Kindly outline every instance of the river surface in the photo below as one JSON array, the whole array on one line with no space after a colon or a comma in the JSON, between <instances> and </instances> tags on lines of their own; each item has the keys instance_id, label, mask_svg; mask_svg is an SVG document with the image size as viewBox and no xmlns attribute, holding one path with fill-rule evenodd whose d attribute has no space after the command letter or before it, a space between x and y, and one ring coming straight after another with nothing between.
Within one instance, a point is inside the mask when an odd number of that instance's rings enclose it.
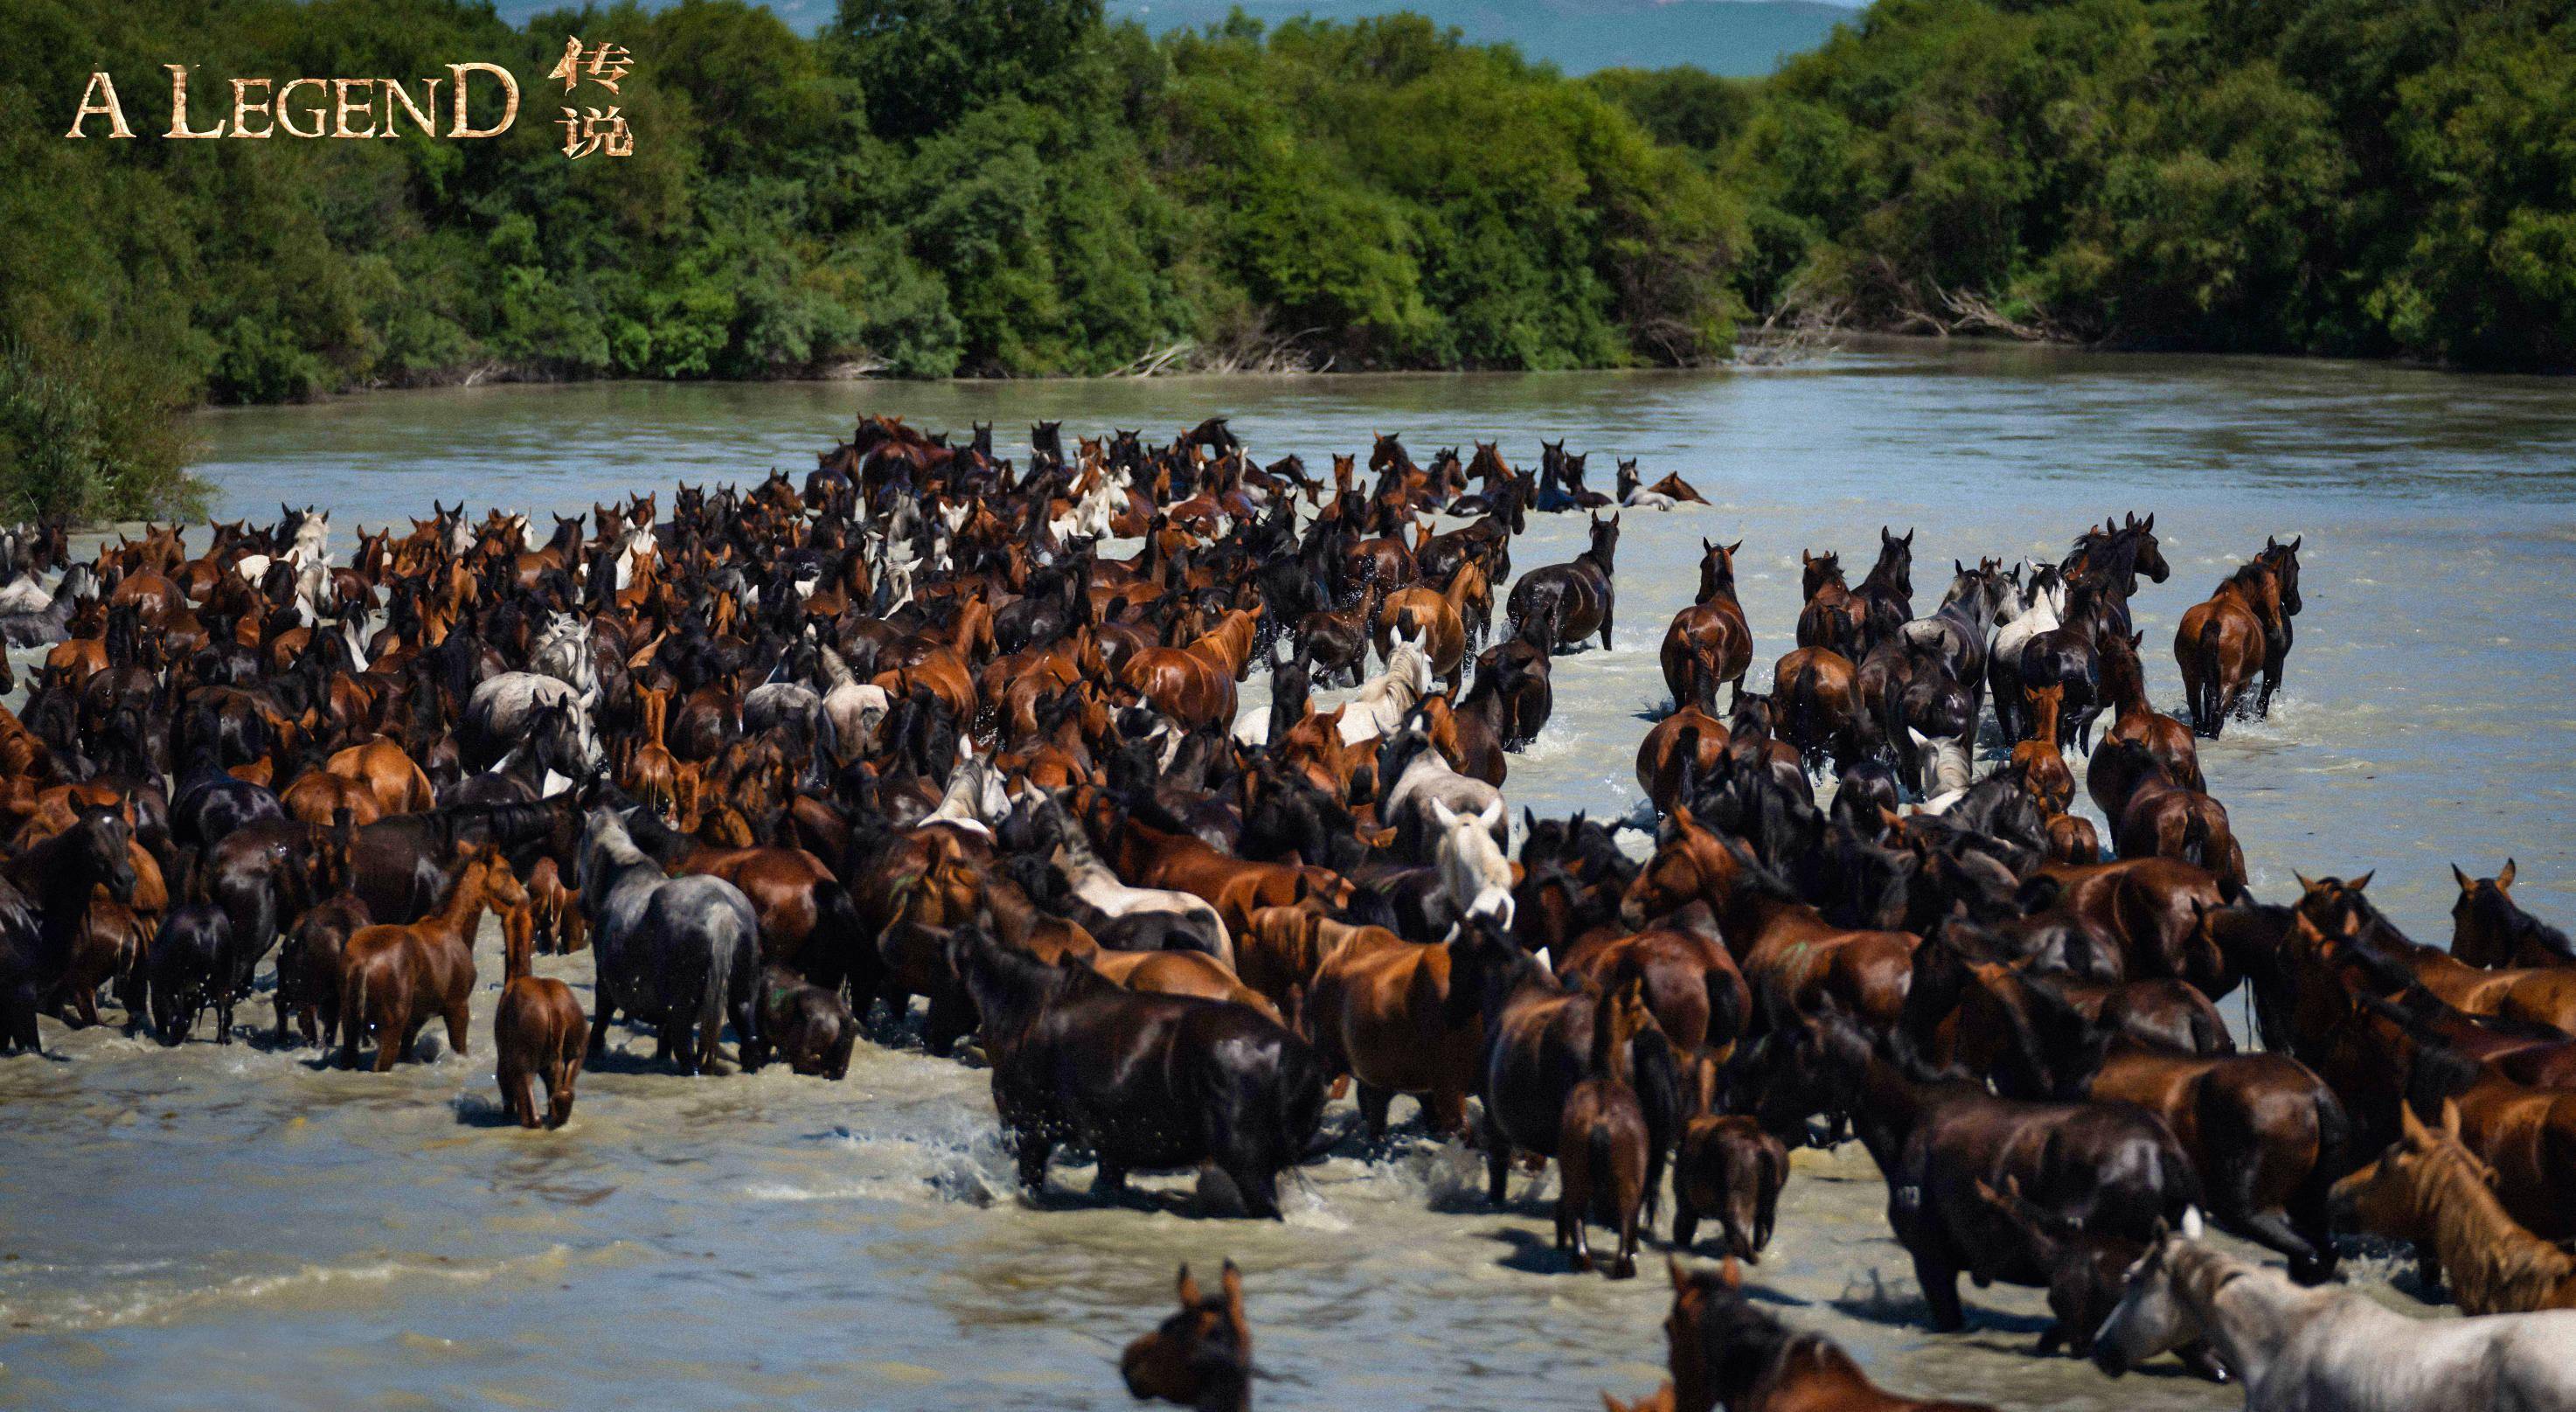
<instances>
[{"instance_id":1,"label":"river surface","mask_svg":"<svg viewBox=\"0 0 2576 1412\"><path fill-rule=\"evenodd\" d=\"M1089 1173L1061 1168L1043 1206L1014 1192L980 1069L866 1045L848 1079L679 1079L623 1054L585 1075L572 1127L534 1135L501 1126L488 1064L488 995L477 1004L474 1051L378 1077L316 1069L311 1053L45 1030L60 1058L0 1063L0 1406L247 1407L1125 1407L1115 1349L1168 1312L1175 1263L1244 1265L1268 1408L1585 1408L1652 1388L1663 1361L1661 1270L1628 1285L1566 1273L1548 1245L1548 1180L1516 1175L1510 1209L1486 1208L1469 1153L1428 1143L1409 1121L1379 1150L1350 1139L1293 1185L1284 1224L1193 1220L1174 1180L1134 1207L1080 1199ZM2482 875L2517 856L2525 905L2562 922L2576 911L2569 763L2576 741L2576 384L2333 364L1912 346L1741 372L1000 384L512 387L396 394L200 418L220 515L273 517L280 500L334 506L337 537L444 502L570 512L627 490L803 473L865 407L935 428L998 420L1006 454L1036 418L1171 432L1220 411L1262 457L1367 450L1371 431L1402 432L1417 455L1480 437L1528 465L1542 437L1591 451L1604 489L1616 455L1689 477L1715 505L1625 518L1615 647L1560 660L1555 722L1505 783L1516 812L1635 809L1634 748L1665 699L1655 647L1691 591L1700 538L1746 541L1738 569L1763 681L1795 622L1800 548L1839 548L1865 568L1881 525L1917 529L1917 605L1936 602L1951 558L2057 556L2088 522L2152 509L2175 575L2136 600L2153 693L2178 712L2172 623L2269 533L2305 535L2305 614L2274 715L2201 748L2263 896L2281 898L2306 873L2377 873L2371 895L2420 939L2446 940L2453 860ZM1969 1331L1929 1335L1907 1260L1886 1236L1883 1185L1858 1145L1798 1157L1771 1253L1750 1279L1793 1325L1831 1332L1890 1387L2036 1409L2231 1408L2239 1395L2169 1375L2108 1381L2083 1364L2028 1352L2044 1310L2035 1290L1968 1289ZM1581 548L1582 517L1546 516L1513 549L1523 571ZM587 955L542 963L587 992ZM2356 1280L2397 1304L2378 1264L2358 1263ZM487 926L486 991L501 968Z\"/></svg>"}]
</instances>

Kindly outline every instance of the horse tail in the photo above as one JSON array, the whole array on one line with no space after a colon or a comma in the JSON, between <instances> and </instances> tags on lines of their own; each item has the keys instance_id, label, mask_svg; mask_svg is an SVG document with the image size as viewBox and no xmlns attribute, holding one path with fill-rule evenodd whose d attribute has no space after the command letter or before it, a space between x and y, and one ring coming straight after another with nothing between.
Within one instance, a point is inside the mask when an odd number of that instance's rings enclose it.
<instances>
[{"instance_id":1,"label":"horse tail","mask_svg":"<svg viewBox=\"0 0 2576 1412\"><path fill-rule=\"evenodd\" d=\"M1750 1022L1747 989L1736 975L1721 968L1711 967L1704 978L1709 1010L1709 1020L1706 1047L1713 1051L1723 1051L1744 1037Z\"/></svg>"},{"instance_id":2,"label":"horse tail","mask_svg":"<svg viewBox=\"0 0 2576 1412\"><path fill-rule=\"evenodd\" d=\"M2207 821L2202 811L2193 808L2186 813L2181 846L2183 860L2204 868L2210 868L2211 842Z\"/></svg>"},{"instance_id":3,"label":"horse tail","mask_svg":"<svg viewBox=\"0 0 2576 1412\"><path fill-rule=\"evenodd\" d=\"M704 1069L703 1057L714 1055L721 1038L737 953L740 948L739 917L728 908L719 914L722 921L713 931L716 941L710 953L697 1019L698 1029L695 1042ZM738 1046L752 1043L753 1035L737 1035Z\"/></svg>"},{"instance_id":4,"label":"horse tail","mask_svg":"<svg viewBox=\"0 0 2576 1412\"><path fill-rule=\"evenodd\" d=\"M1616 1229L1620 1221L1615 1199L1616 1186L1614 1140L1610 1124L1596 1116L1588 1126L1585 1152L1582 1159L1586 1164L1591 1210L1577 1213L1575 1219L1599 1221Z\"/></svg>"},{"instance_id":5,"label":"horse tail","mask_svg":"<svg viewBox=\"0 0 2576 1412\"><path fill-rule=\"evenodd\" d=\"M1631 1040L1632 1077L1647 1127L1648 1145L1643 1221L1650 1227L1657 1211L1663 1172L1667 1157L1677 1143L1687 1114L1680 1064L1668 1037L1658 1029L1647 1029ZM1600 1141L1601 1129L1596 1128L1596 1144ZM1596 1168L1596 1181L1605 1179Z\"/></svg>"},{"instance_id":6,"label":"horse tail","mask_svg":"<svg viewBox=\"0 0 2576 1412\"><path fill-rule=\"evenodd\" d=\"M855 979L861 968L865 932L849 890L836 879L827 877L818 881L815 888L817 919L815 937L823 944L810 950L807 980L828 990L838 990Z\"/></svg>"},{"instance_id":7,"label":"horse tail","mask_svg":"<svg viewBox=\"0 0 2576 1412\"><path fill-rule=\"evenodd\" d=\"M2315 1114L2317 1125L2317 1158L2305 1185L2313 1190L2315 1198L2321 1203L2332 1184L2353 1168L2350 1149L2353 1138L2353 1127L2348 1111L2339 1095L2329 1086L2319 1084L2315 1094Z\"/></svg>"},{"instance_id":8,"label":"horse tail","mask_svg":"<svg viewBox=\"0 0 2576 1412\"><path fill-rule=\"evenodd\" d=\"M2198 637L2198 652L2200 659L2200 680L2190 702L2197 729L2206 736L2216 738L2222 730L2221 712L2224 705L2219 658L2222 642L2222 616L2214 612L2206 615Z\"/></svg>"}]
</instances>

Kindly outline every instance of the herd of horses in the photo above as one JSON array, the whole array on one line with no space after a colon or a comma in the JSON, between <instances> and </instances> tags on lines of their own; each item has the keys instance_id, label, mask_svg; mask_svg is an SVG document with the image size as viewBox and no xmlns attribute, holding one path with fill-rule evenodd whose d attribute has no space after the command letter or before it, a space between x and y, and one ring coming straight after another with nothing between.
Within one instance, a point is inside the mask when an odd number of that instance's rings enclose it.
<instances>
[{"instance_id":1,"label":"herd of horses","mask_svg":"<svg viewBox=\"0 0 2576 1412\"><path fill-rule=\"evenodd\" d=\"M1613 640L1623 513L1704 501L1622 462L1616 498L1585 488L1586 456L1549 443L1529 473L1486 444L1417 461L1395 436L1316 475L1295 455L1261 464L1218 417L1164 444L1035 426L1026 460L869 416L805 478L641 496L552 522L445 507L334 556L325 512L121 537L78 559L60 525L0 534L0 634L46 653L18 712L0 711L0 801L17 833L0 865L0 1052L42 1048L39 1016L96 1025L102 993L163 1044L235 1040L234 1008L268 980L276 1043L391 1070L435 1021L451 1051L478 1053L476 935L496 915L505 975L486 1028L505 1107L521 1126L564 1125L580 1071L624 1019L683 1074L766 1066L837 1080L861 1042L972 1050L1031 1196L1066 1152L1089 1157L1106 1200L1138 1172L1195 1172L1201 1210L1275 1218L1283 1179L1343 1141L1326 1110L1347 1093L1371 1143L1408 1096L1426 1133L1477 1146L1498 1207L1515 1166L1557 1165L1556 1240L1572 1266L1632 1276L1669 1188L1675 1256L1711 1227L1717 1268L1671 1266L1670 1384L1643 1404L1697 1412L1938 1406L1882 1393L1829 1339L1792 1330L1745 1295L1801 1146L1857 1137L1877 1164L1936 1330L1965 1324L1959 1279L2043 1288L2054 1317L2040 1351L2070 1348L2114 1373L2168 1354L2266 1408L2576 1407L2576 1312L2576 1216L2576 946L2513 900L2514 866L2460 884L2449 947L2418 944L2370 903L2367 874L2260 901L2196 745L2274 699L2299 611L2299 540L2269 541L2186 615L2173 643L2190 721L2155 710L2130 602L2169 575L2151 514L2088 527L2059 563L1964 562L1918 614L1912 536L1887 530L1856 587L1835 552L1803 554L1804 605L1766 691L1747 689L1756 641L1735 589L1735 544L1702 539L1699 589L1660 644L1674 704L1635 759L1653 819L1511 817L1502 786L1553 712L1558 659ZM1183 1270L1178 1313L1126 1352L1130 1389L1203 1409L1247 1407L1255 1371L1240 1271L1210 1296ZM2339 1234L2405 1241L2471 1319L2413 1321L2335 1284ZM1514 538L1550 512L1588 517L1580 555L1513 574ZM593 1006L537 961L589 952ZM2261 1048L2240 1052L2216 1004L2242 991ZM2204 1222L2283 1258L2278 1272L2208 1242ZM2079 814L2071 748L2110 836ZM1237 688L1267 669L1270 704L1240 711Z\"/></svg>"}]
</instances>

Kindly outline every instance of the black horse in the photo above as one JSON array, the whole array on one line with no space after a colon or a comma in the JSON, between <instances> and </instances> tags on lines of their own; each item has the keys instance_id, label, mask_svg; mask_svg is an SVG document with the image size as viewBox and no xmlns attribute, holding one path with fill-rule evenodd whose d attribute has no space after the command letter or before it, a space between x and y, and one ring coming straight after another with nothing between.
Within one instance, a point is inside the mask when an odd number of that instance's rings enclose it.
<instances>
[{"instance_id":1,"label":"black horse","mask_svg":"<svg viewBox=\"0 0 2576 1412\"><path fill-rule=\"evenodd\" d=\"M1316 1142L1326 1097L1326 1076L1317 1054L1304 1040L1252 1009L1232 1002L1130 992L1080 966L1058 967L1003 948L978 926L959 927L950 940L948 959L975 999L983 1045L992 1058L994 1102L1014 1143L1021 1183L1032 1192L1043 1192L1050 1157L1059 1145L1087 1146L1099 1160L1096 1193L1115 1196L1133 1170L1198 1167L1202 1204L1229 1214L1279 1218L1278 1173L1304 1160Z\"/></svg>"},{"instance_id":2,"label":"black horse","mask_svg":"<svg viewBox=\"0 0 2576 1412\"><path fill-rule=\"evenodd\" d=\"M71 962L93 890L103 886L118 903L131 903L137 879L131 856L131 828L113 807L79 805L71 827L0 865L0 1053L42 1052L37 1020L40 998L62 980Z\"/></svg>"},{"instance_id":3,"label":"black horse","mask_svg":"<svg viewBox=\"0 0 2576 1412\"><path fill-rule=\"evenodd\" d=\"M1507 611L1516 633L1536 615L1542 603L1553 597L1557 611L1551 648L1572 649L1597 632L1604 651L1611 646L1615 608L1614 563L1621 522L1616 514L1606 520L1594 516L1590 522L1590 546L1569 563L1535 568L1514 584L1507 601Z\"/></svg>"}]
</instances>

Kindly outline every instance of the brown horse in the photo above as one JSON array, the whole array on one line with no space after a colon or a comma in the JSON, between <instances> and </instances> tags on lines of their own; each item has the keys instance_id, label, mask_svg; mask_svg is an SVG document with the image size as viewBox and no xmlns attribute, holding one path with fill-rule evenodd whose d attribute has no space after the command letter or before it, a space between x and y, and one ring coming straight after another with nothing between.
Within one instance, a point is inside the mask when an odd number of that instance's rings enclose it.
<instances>
[{"instance_id":1,"label":"brown horse","mask_svg":"<svg viewBox=\"0 0 2576 1412\"><path fill-rule=\"evenodd\" d=\"M1645 998L1666 1038L1685 1056L1706 1054L1715 1064L1727 1061L1751 1020L1751 992L1733 956L1712 932L1681 926L1662 926L1623 936L1577 938L1565 952L1557 970L1563 978L1612 990L1633 980L1643 986Z\"/></svg>"},{"instance_id":2,"label":"brown horse","mask_svg":"<svg viewBox=\"0 0 2576 1412\"><path fill-rule=\"evenodd\" d=\"M1690 1251L1703 1213L1719 1221L1729 1257L1755 1263L1771 1238L1779 1195L1790 1173L1787 1148L1749 1116L1710 1114L1704 1087L1699 1112L1685 1126L1674 1168L1674 1249Z\"/></svg>"},{"instance_id":3,"label":"brown horse","mask_svg":"<svg viewBox=\"0 0 2576 1412\"><path fill-rule=\"evenodd\" d=\"M1473 941L1424 944L1382 939L1373 928L1354 935L1323 958L1314 975L1305 1014L1305 1033L1334 1079L1347 1074L1357 1079L1360 1111L1372 1142L1385 1135L1392 1098L1402 1093L1419 1098L1427 1131L1441 1137L1464 1130L1466 1094L1474 1088L1484 1037L1477 1008L1480 991L1454 972L1475 963Z\"/></svg>"},{"instance_id":4,"label":"brown horse","mask_svg":"<svg viewBox=\"0 0 2576 1412\"><path fill-rule=\"evenodd\" d=\"M520 1127L559 1129L567 1122L575 1100L575 1085L587 1048L589 1020L570 988L558 979L534 976L528 895L522 890L514 904L502 898L512 915L505 952L505 982L494 1012L496 1076L505 1104ZM541 1120L533 1099L533 1083L542 1080L548 1101ZM507 875L507 862L494 862L494 876Z\"/></svg>"},{"instance_id":5,"label":"brown horse","mask_svg":"<svg viewBox=\"0 0 2576 1412\"><path fill-rule=\"evenodd\" d=\"M1902 1017L1917 939L1905 932L1846 929L1833 925L1731 842L1705 829L1683 807L1667 820L1656 852L1622 897L1622 921L1634 928L1699 901L1708 904L1764 1015L1774 1026L1790 1015L1816 1012L1829 996L1843 1011L1884 1032Z\"/></svg>"},{"instance_id":6,"label":"brown horse","mask_svg":"<svg viewBox=\"0 0 2576 1412\"><path fill-rule=\"evenodd\" d=\"M443 909L417 923L371 925L352 935L342 950L342 1067L355 1068L360 1039L372 1030L377 1040L374 1072L387 1073L410 1050L414 1039L434 1014L445 1018L449 1047L459 1054L468 1052L469 1003L476 975L472 954L475 929L488 903L519 895L504 863L482 848L469 849Z\"/></svg>"},{"instance_id":7,"label":"brown horse","mask_svg":"<svg viewBox=\"0 0 2576 1412\"><path fill-rule=\"evenodd\" d=\"M1734 555L1743 541L1720 546L1704 539L1700 586L1695 602L1675 615L1659 649L1663 674L1676 704L1715 713L1717 686L1730 682L1740 685L1750 665L1754 642L1734 584Z\"/></svg>"},{"instance_id":8,"label":"brown horse","mask_svg":"<svg viewBox=\"0 0 2576 1412\"><path fill-rule=\"evenodd\" d=\"M1829 752L1842 759L1855 758L1866 747L1857 666L1850 658L1829 646L1802 646L1778 659L1771 696L1777 712L1778 737L1797 747L1809 761Z\"/></svg>"},{"instance_id":9,"label":"brown horse","mask_svg":"<svg viewBox=\"0 0 2576 1412\"><path fill-rule=\"evenodd\" d=\"M1802 550L1802 597L1804 604L1797 622L1795 640L1800 648L1827 648L1848 652L1860 650L1868 615L1868 605L1850 591L1837 551L1815 556Z\"/></svg>"},{"instance_id":10,"label":"brown horse","mask_svg":"<svg viewBox=\"0 0 2576 1412\"><path fill-rule=\"evenodd\" d=\"M2247 874L2241 846L2235 840L2227 811L2215 797L2177 783L2140 742L2105 742L2094 758L2115 760L2106 770L2130 778L2130 790L2116 812L2110 813L2113 847L2124 860L2153 857L2178 860L2206 868L2215 878L2225 896L2236 896L2246 888Z\"/></svg>"},{"instance_id":11,"label":"brown horse","mask_svg":"<svg viewBox=\"0 0 2576 1412\"><path fill-rule=\"evenodd\" d=\"M2045 815L2063 815L2073 800L2075 785L2072 773L2065 761L2058 736L2064 693L2062 683L2031 689L2026 694L2031 723L2031 736L2013 746L2009 763L2018 769L2024 789L2040 804Z\"/></svg>"},{"instance_id":12,"label":"brown horse","mask_svg":"<svg viewBox=\"0 0 2576 1412\"><path fill-rule=\"evenodd\" d=\"M2297 542L2284 546L2267 543L2266 551L2221 582L2208 599L2185 612L2175 633L2174 652L2190 703L2194 729L2203 736L2217 738L2226 719L2241 712L2245 691L2262 677L2253 713L2266 716L2288 651Z\"/></svg>"},{"instance_id":13,"label":"brown horse","mask_svg":"<svg viewBox=\"0 0 2576 1412\"><path fill-rule=\"evenodd\" d=\"M1249 1412L1252 1365L1252 1337L1246 1316L1240 1272L1229 1258L1223 1266L1220 1293L1212 1297L1204 1294L1185 1263L1179 1269L1177 1294L1180 1308L1154 1331L1131 1342L1120 1359L1121 1374L1132 1395L1139 1400L1159 1399L1204 1412Z\"/></svg>"},{"instance_id":14,"label":"brown horse","mask_svg":"<svg viewBox=\"0 0 2576 1412\"><path fill-rule=\"evenodd\" d=\"M1195 639L1186 648L1146 647L1131 655L1120 670L1120 680L1146 697L1159 710L1183 726L1230 725L1236 712L1236 684L1244 674L1263 607L1257 605L1249 610L1229 610L1214 628Z\"/></svg>"},{"instance_id":15,"label":"brown horse","mask_svg":"<svg viewBox=\"0 0 2576 1412\"><path fill-rule=\"evenodd\" d=\"M1722 1403L1731 1412L1995 1412L1984 1404L1908 1399L1878 1388L1843 1349L1821 1334L1796 1334L1744 1296L1740 1266L1730 1257L1719 1270L1687 1274L1678 1261L1667 1257L1674 1297L1666 1323L1675 1412L1711 1412Z\"/></svg>"},{"instance_id":16,"label":"brown horse","mask_svg":"<svg viewBox=\"0 0 2576 1412\"><path fill-rule=\"evenodd\" d=\"M1686 703L1649 731L1639 747L1635 771L1641 789L1661 813L1687 802L1682 787L1686 768L1692 781L1706 780L1729 749L1731 738L1727 725L1694 703Z\"/></svg>"},{"instance_id":17,"label":"brown horse","mask_svg":"<svg viewBox=\"0 0 2576 1412\"><path fill-rule=\"evenodd\" d=\"M2197 759L2193 733L2183 723L2154 710L2147 697L2142 664L2136 649L2143 635L2122 636L2114 631L2098 634L2097 653L2102 679L2102 694L2115 715L2103 738L2105 743L2136 742L2163 766L2172 779L2188 788L2206 792L2207 786ZM2112 800L2126 800L2130 781L2103 774L2110 757L2097 750L2088 764L2087 790L2107 819L2119 813Z\"/></svg>"},{"instance_id":18,"label":"brown horse","mask_svg":"<svg viewBox=\"0 0 2576 1412\"><path fill-rule=\"evenodd\" d=\"M307 824L329 825L337 812L347 811L358 825L374 824L383 814L375 794L361 781L319 770L309 770L279 794L279 803L288 817Z\"/></svg>"},{"instance_id":19,"label":"brown horse","mask_svg":"<svg viewBox=\"0 0 2576 1412\"><path fill-rule=\"evenodd\" d=\"M2492 1189L2497 1172L2461 1142L2462 1116L2456 1103L2444 1101L2440 1129L2428 1128L2409 1108L2401 1110L2402 1137L2372 1163L2335 1184L2333 1195L2337 1210L2374 1235L2410 1241L2426 1251L2462 1312L2471 1316L2576 1308L2576 1255L2531 1233L2505 1209Z\"/></svg>"},{"instance_id":20,"label":"brown horse","mask_svg":"<svg viewBox=\"0 0 2576 1412\"><path fill-rule=\"evenodd\" d=\"M2452 909L2454 932L2450 953L2469 965L2488 968L2576 966L2576 950L2565 934L2522 909L2509 895L2518 870L2511 858L2492 879L2472 879L2454 864L2453 873L2461 892Z\"/></svg>"},{"instance_id":21,"label":"brown horse","mask_svg":"<svg viewBox=\"0 0 2576 1412\"><path fill-rule=\"evenodd\" d=\"M1561 1186L1555 1213L1556 1247L1569 1253L1572 1270L1592 1269L1587 1227L1595 1221L1617 1230L1620 1239L1607 1276L1612 1279L1633 1278L1641 1209L1651 1222L1651 1185L1660 1175L1659 1153L1651 1151L1648 1125L1628 1058L1633 1040L1655 1025L1637 982L1632 981L1615 992L1605 992L1596 1003L1587 1079L1575 1086L1566 1099L1557 1146Z\"/></svg>"},{"instance_id":22,"label":"brown horse","mask_svg":"<svg viewBox=\"0 0 2576 1412\"><path fill-rule=\"evenodd\" d=\"M1461 688L1461 670L1470 642L1470 628L1490 624L1492 594L1481 566L1472 559L1461 559L1445 591L1416 586L1395 590L1379 601L1372 627L1373 640L1380 659L1389 660L1394 637L1410 618L1411 631L1422 634L1422 645L1432 673L1444 679L1453 695Z\"/></svg>"},{"instance_id":23,"label":"brown horse","mask_svg":"<svg viewBox=\"0 0 2576 1412\"><path fill-rule=\"evenodd\" d=\"M321 767L327 774L359 783L373 799L377 817L426 811L436 806L435 792L424 770L393 740L378 738L333 753ZM328 823L328 816L307 822Z\"/></svg>"}]
</instances>

